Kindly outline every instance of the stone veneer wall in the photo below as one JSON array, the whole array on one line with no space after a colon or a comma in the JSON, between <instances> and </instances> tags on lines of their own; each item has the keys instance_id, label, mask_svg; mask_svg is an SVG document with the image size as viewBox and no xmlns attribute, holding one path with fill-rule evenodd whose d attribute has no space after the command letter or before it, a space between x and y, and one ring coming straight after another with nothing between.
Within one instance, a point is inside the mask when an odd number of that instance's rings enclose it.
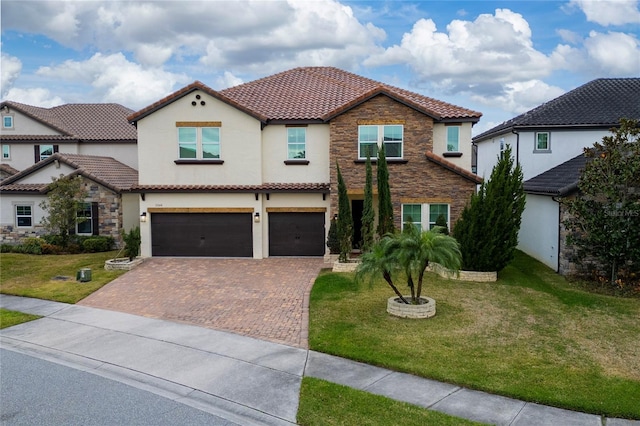
<instances>
[{"instance_id":1,"label":"stone veneer wall","mask_svg":"<svg viewBox=\"0 0 640 426\"><path fill-rule=\"evenodd\" d=\"M108 188L85 178L84 183L85 189L88 193L87 202L98 202L99 235L104 236L110 236L114 238L117 249L123 245L120 233L123 221L122 212L122 197ZM4 243L15 244L19 243L26 238L32 237L36 237L47 234L46 230L40 225L36 225L32 228L19 228L10 226L3 226L0 230L0 242Z\"/></svg>"},{"instance_id":2,"label":"stone veneer wall","mask_svg":"<svg viewBox=\"0 0 640 426\"><path fill-rule=\"evenodd\" d=\"M331 202L332 214L337 213L338 208L336 160L338 160L342 174L349 192L358 194L355 199L363 192L365 181L365 164L353 162L358 159L358 124L404 124L404 135L403 158L407 164L388 162L391 197L394 210L395 226L399 228L401 219L401 203L450 203L450 228L452 227L475 189L474 183L428 160L424 153L433 150L433 119L383 95L378 95L370 100L333 119L330 124L330 156ZM377 184L376 175L376 167L374 163L373 168L374 191Z\"/></svg>"}]
</instances>

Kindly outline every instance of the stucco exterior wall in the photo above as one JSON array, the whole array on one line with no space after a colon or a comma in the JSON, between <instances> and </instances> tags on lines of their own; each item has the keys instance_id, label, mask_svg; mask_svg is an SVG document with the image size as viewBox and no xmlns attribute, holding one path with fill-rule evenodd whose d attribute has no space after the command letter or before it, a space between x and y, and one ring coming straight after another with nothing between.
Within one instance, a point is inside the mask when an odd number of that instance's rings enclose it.
<instances>
[{"instance_id":1,"label":"stucco exterior wall","mask_svg":"<svg viewBox=\"0 0 640 426\"><path fill-rule=\"evenodd\" d=\"M84 155L111 157L124 164L134 169L138 170L138 151L136 143L82 143L77 146L77 154ZM63 151L63 147L60 145L60 152L73 153L69 151Z\"/></svg>"},{"instance_id":2,"label":"stucco exterior wall","mask_svg":"<svg viewBox=\"0 0 640 426\"><path fill-rule=\"evenodd\" d=\"M26 176L19 181L19 183L24 184L40 184L45 183L47 184L52 182L52 178L58 178L61 174L66 176L75 171L75 168L73 168L64 163L59 163L59 167L52 163Z\"/></svg>"},{"instance_id":3,"label":"stucco exterior wall","mask_svg":"<svg viewBox=\"0 0 640 426\"><path fill-rule=\"evenodd\" d=\"M3 117L8 115L13 117L13 122L14 126L13 129L7 129L1 126L0 127L0 134L25 135L61 135L61 133L20 112L10 108L9 114L2 113Z\"/></svg>"},{"instance_id":4,"label":"stucco exterior wall","mask_svg":"<svg viewBox=\"0 0 640 426\"><path fill-rule=\"evenodd\" d=\"M262 132L263 160L262 158L263 181L267 183L329 183L329 145L330 133L328 124L306 125L306 159L310 163L306 165L298 164L288 165L284 163L287 158L287 127L283 125L268 125Z\"/></svg>"},{"instance_id":5,"label":"stucco exterior wall","mask_svg":"<svg viewBox=\"0 0 640 426\"><path fill-rule=\"evenodd\" d=\"M448 161L466 170L471 171L471 164L472 146L471 142L472 134L472 123L449 123L446 125L442 123L434 123L433 128L433 152L436 154L444 157L447 152L447 126L452 125L460 126L459 137L459 148L457 152L463 154L459 157L445 157Z\"/></svg>"},{"instance_id":6,"label":"stucco exterior wall","mask_svg":"<svg viewBox=\"0 0 640 426\"><path fill-rule=\"evenodd\" d=\"M551 268L555 271L558 271L559 235L559 206L557 202L553 201L552 197L547 196L527 194L526 199L526 207L523 213L522 218L521 226L518 238L518 248Z\"/></svg>"},{"instance_id":7,"label":"stucco exterior wall","mask_svg":"<svg viewBox=\"0 0 640 426\"><path fill-rule=\"evenodd\" d=\"M262 151L260 121L227 104L201 91L195 91L175 101L138 121L138 134L139 184L147 185L249 185L262 183ZM220 158L225 164L175 164L175 160L179 160L178 133L176 122L210 122L216 121L221 123ZM191 102L197 102L194 107Z\"/></svg>"},{"instance_id":8,"label":"stucco exterior wall","mask_svg":"<svg viewBox=\"0 0 640 426\"><path fill-rule=\"evenodd\" d=\"M39 204L47 198L43 195L15 194L3 194L0 198L0 242L5 243L18 243L22 238L33 237L44 234L44 229L39 224L46 213L40 208ZM18 227L16 221L16 205L30 205L32 209L32 227Z\"/></svg>"}]
</instances>

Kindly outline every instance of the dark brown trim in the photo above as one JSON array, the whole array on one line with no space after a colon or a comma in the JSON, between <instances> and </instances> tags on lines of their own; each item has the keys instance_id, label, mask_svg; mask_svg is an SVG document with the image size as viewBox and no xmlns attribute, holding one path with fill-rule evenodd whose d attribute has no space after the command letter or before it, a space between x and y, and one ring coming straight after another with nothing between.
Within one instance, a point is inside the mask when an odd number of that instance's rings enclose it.
<instances>
[{"instance_id":1,"label":"dark brown trim","mask_svg":"<svg viewBox=\"0 0 640 426\"><path fill-rule=\"evenodd\" d=\"M285 160L284 163L286 165L307 165L311 162L308 160Z\"/></svg>"},{"instance_id":2,"label":"dark brown trim","mask_svg":"<svg viewBox=\"0 0 640 426\"><path fill-rule=\"evenodd\" d=\"M227 208L206 207L200 208L202 207L150 207L146 209L150 213L253 213L255 209L251 208L235 208L231 207Z\"/></svg>"},{"instance_id":3,"label":"dark brown trim","mask_svg":"<svg viewBox=\"0 0 640 426\"><path fill-rule=\"evenodd\" d=\"M190 160L185 159L181 160L175 160L174 163L178 165L222 165L224 162L224 160L213 159L211 160Z\"/></svg>"},{"instance_id":4,"label":"dark brown trim","mask_svg":"<svg viewBox=\"0 0 640 426\"><path fill-rule=\"evenodd\" d=\"M407 164L409 160L405 159L386 159L387 164ZM367 160L363 159L358 159L353 161L356 164L365 164ZM377 159L371 159L371 164L375 164L377 163Z\"/></svg>"},{"instance_id":5,"label":"dark brown trim","mask_svg":"<svg viewBox=\"0 0 640 426\"><path fill-rule=\"evenodd\" d=\"M91 203L92 225L92 235L99 235L99 207L98 202L93 202Z\"/></svg>"},{"instance_id":6,"label":"dark brown trim","mask_svg":"<svg viewBox=\"0 0 640 426\"><path fill-rule=\"evenodd\" d=\"M441 155L446 158L449 157L453 157L457 158L462 157L463 153L461 152L445 152Z\"/></svg>"},{"instance_id":7,"label":"dark brown trim","mask_svg":"<svg viewBox=\"0 0 640 426\"><path fill-rule=\"evenodd\" d=\"M308 127L308 124L302 123L293 124L295 123L289 123L284 125L286 126L284 127Z\"/></svg>"}]
</instances>

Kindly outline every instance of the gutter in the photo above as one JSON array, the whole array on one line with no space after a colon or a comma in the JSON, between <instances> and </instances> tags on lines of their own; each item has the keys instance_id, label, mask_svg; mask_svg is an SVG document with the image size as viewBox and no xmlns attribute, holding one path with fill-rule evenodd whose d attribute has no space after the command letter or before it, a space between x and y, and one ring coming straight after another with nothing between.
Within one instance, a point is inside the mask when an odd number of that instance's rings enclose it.
<instances>
[{"instance_id":1,"label":"gutter","mask_svg":"<svg viewBox=\"0 0 640 426\"><path fill-rule=\"evenodd\" d=\"M514 128L516 127L512 127L511 132L516 135L516 165L520 164L519 163L519 139L520 133Z\"/></svg>"},{"instance_id":2,"label":"gutter","mask_svg":"<svg viewBox=\"0 0 640 426\"><path fill-rule=\"evenodd\" d=\"M561 230L562 226L561 219L562 214L561 213L561 202L559 198L560 197L552 196L552 200L558 203L558 231L557 248L557 252L556 254L557 258L557 262L556 273L559 273L560 267L560 257L561 235Z\"/></svg>"}]
</instances>

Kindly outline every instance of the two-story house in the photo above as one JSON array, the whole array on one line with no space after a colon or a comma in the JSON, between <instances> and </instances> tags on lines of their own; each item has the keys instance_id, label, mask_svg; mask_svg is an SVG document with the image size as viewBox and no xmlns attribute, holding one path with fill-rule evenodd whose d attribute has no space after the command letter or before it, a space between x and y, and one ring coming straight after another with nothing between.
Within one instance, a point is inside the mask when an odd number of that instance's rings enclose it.
<instances>
[{"instance_id":1,"label":"two-story house","mask_svg":"<svg viewBox=\"0 0 640 426\"><path fill-rule=\"evenodd\" d=\"M2 150L1 165L20 171L25 169L57 152L61 153L112 157L133 168L137 169L137 140L136 129L126 119L133 111L118 104L67 104L49 108L43 108L10 101L2 101L0 105L0 116L2 123L0 130L0 139Z\"/></svg>"},{"instance_id":2,"label":"two-story house","mask_svg":"<svg viewBox=\"0 0 640 426\"><path fill-rule=\"evenodd\" d=\"M140 195L142 247L142 256L229 256L261 258L271 256L322 256L326 250L326 236L330 219L337 211L336 163L340 167L346 182L354 216L361 215L366 155L385 143L396 226L400 227L407 217L427 230L442 213L450 224L455 221L481 179L471 172L471 128L482 114L330 67L306 67L294 69L220 91L196 82L131 115L129 119L138 128L139 184L130 190Z\"/></svg>"},{"instance_id":3,"label":"two-story house","mask_svg":"<svg viewBox=\"0 0 640 426\"><path fill-rule=\"evenodd\" d=\"M559 199L575 194L579 177L585 163L583 150L610 134L610 128L618 126L621 118L640 119L640 78L614 78L594 80L472 138L477 150L478 174L488 179L501 151L509 143L523 171L526 204L519 234L519 248L562 274L571 272L570 257L571 248L566 246L565 233L562 224L563 210Z\"/></svg>"},{"instance_id":4,"label":"two-story house","mask_svg":"<svg viewBox=\"0 0 640 426\"><path fill-rule=\"evenodd\" d=\"M137 139L136 128L125 119L134 111L117 104L71 104L50 108L42 108L9 101L0 103L1 126L0 139L2 148L0 194L0 242L17 242L26 237L41 235L45 232L40 223L46 213L39 204L46 199L49 183L61 175L82 175L88 195L83 211L79 213L85 220L72 231L84 235L108 235L118 240L120 231L138 225L138 197L122 192L137 183Z\"/></svg>"}]
</instances>

